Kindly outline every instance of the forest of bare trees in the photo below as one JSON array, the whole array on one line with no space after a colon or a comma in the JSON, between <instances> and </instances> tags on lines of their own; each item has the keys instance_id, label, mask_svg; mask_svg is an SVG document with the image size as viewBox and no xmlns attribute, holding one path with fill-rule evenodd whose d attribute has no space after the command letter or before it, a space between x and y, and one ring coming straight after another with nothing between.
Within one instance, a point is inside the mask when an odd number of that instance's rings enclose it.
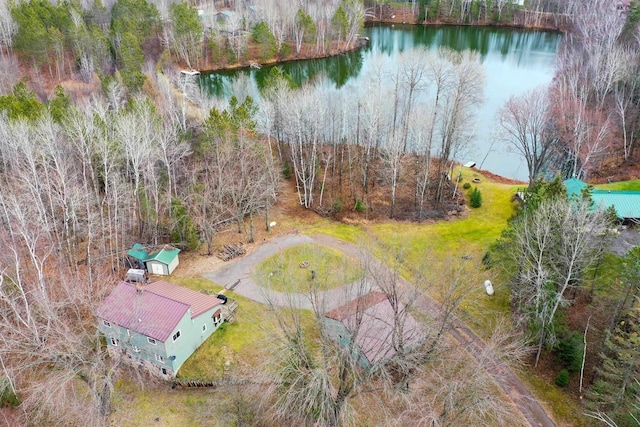
<instances>
[{"instance_id":1,"label":"forest of bare trees","mask_svg":"<svg viewBox=\"0 0 640 427\"><path fill-rule=\"evenodd\" d=\"M123 254L134 242L171 243L190 250L202 245L210 255L215 249L217 232L230 225L252 242L256 225L268 227L269 214L288 178L302 207L333 215L346 208L370 216L375 202L385 201L376 216L424 221L460 206L449 179L453 162L473 136L475 119L482 104L484 76L476 53L444 50L402 56L396 65L379 58L362 91L345 96L321 80L298 88L276 69L258 99L238 95L227 102L208 98L181 69L200 69L282 59L293 55L322 56L356 47L364 21L381 15L388 1L205 1L192 4L166 1L56 2L33 0L29 2L0 2L0 241L0 365L5 387L22 398L21 415L33 423L99 425L108 413L119 361L108 358L94 324L93 312L124 265ZM633 163L638 157L636 138L639 128L637 75L639 42L637 3L621 11L611 0L527 1L521 6L509 1L430 0L402 3L416 20L478 24L499 23L529 26L554 25L567 30L552 85L509 100L498 117L501 140L526 157L531 184L542 175L589 177ZM493 412L489 400L475 399L478 418L466 412L456 389L473 390L474 398L490 392L483 373L458 360L448 363L444 356L436 362L451 371L426 370L403 359L395 365L419 372L418 380L398 403L406 423L440 424L479 423L490 419L504 424L507 413ZM540 325L536 338L540 348L554 341L553 320L567 290L575 288L573 272L559 271L569 265L585 271L601 249L594 244L579 264L553 265L559 291L540 305L534 304L547 290L546 271L522 270L522 281L538 280L540 286L518 289L517 296L529 321ZM576 213L566 205L550 205L536 213L533 229L522 223L522 235L551 233L557 222ZM607 389L608 372L637 373L632 366L615 364L624 348L615 347L615 338L630 331L612 324L609 345L603 352L602 391ZM606 417L606 411L632 407L628 392L615 401L595 397L594 417ZM591 221L572 235L577 241L588 226L599 232L605 219L585 217ZM327 416L330 424L342 418L342 402L333 401ZM309 413L281 415L290 408L276 405L275 418L306 420ZM372 274L394 300L394 278ZM320 336L327 351L322 362L328 364L341 352ZM365 380L353 377L347 391L345 401L356 395ZM637 311L627 301L619 309L635 326ZM525 239L513 256L532 257L530 241ZM346 374L353 374L351 361L342 359ZM287 343L289 325L282 324L281 338ZM383 84L383 75L391 77L392 85ZM429 403L420 398L426 393L434 397ZM569 251L552 256L572 258Z\"/></svg>"}]
</instances>

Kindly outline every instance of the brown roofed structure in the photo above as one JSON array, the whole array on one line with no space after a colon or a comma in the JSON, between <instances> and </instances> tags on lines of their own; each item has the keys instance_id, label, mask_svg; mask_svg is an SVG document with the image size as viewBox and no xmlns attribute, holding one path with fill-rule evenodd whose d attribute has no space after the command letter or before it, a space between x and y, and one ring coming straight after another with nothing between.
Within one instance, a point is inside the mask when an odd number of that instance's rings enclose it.
<instances>
[{"instance_id":1,"label":"brown roofed structure","mask_svg":"<svg viewBox=\"0 0 640 427\"><path fill-rule=\"evenodd\" d=\"M396 355L396 350L393 346L394 323L395 315L393 307L384 293L375 290L344 305L331 310L325 313L325 317L341 322L350 334L356 331L355 342L364 356L370 364L374 365L379 362L389 359ZM405 347L409 348L414 347L424 340L425 334L411 315L406 312L404 307L401 303L398 308L398 313L403 313L404 321L402 333Z\"/></svg>"},{"instance_id":2,"label":"brown roofed structure","mask_svg":"<svg viewBox=\"0 0 640 427\"><path fill-rule=\"evenodd\" d=\"M372 291L367 294L357 298L344 305L335 308L325 313L325 317L341 321L346 319L352 315L358 310L365 310L388 299L384 293L376 291Z\"/></svg>"}]
</instances>

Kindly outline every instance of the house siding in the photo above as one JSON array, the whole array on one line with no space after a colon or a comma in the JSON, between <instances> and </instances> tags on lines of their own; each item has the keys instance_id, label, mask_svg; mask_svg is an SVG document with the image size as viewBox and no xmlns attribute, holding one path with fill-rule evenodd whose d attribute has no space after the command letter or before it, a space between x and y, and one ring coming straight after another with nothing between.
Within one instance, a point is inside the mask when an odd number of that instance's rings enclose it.
<instances>
[{"instance_id":1,"label":"house siding","mask_svg":"<svg viewBox=\"0 0 640 427\"><path fill-rule=\"evenodd\" d=\"M221 308L217 306L192 319L189 312L184 315L165 342L157 340L155 345L150 343L147 336L138 333L112 323L110 327L104 325L103 319L99 319L99 330L105 335L109 353L113 357L124 357L126 361L134 365L143 365L154 375L167 378L174 377L184 363L206 339L210 337L224 321L224 315L216 326L213 321L213 314ZM180 337L174 342L172 338L176 331L180 331ZM111 342L112 337L119 341L118 346L113 346ZM157 360L155 355L162 356L163 362ZM162 368L166 368L167 374L162 374ZM202 331L202 326L206 324L206 330Z\"/></svg>"},{"instance_id":2,"label":"house siding","mask_svg":"<svg viewBox=\"0 0 640 427\"><path fill-rule=\"evenodd\" d=\"M337 341L341 348L348 348L351 342L351 334L347 329L343 323L337 320L326 317L323 317L322 321L325 329L331 338ZM372 365L355 342L353 348L355 358L362 367L366 369L370 369Z\"/></svg>"},{"instance_id":3,"label":"house siding","mask_svg":"<svg viewBox=\"0 0 640 427\"><path fill-rule=\"evenodd\" d=\"M130 330L127 333L127 329L111 322L111 327L105 326L101 318L99 324L99 329L106 337L109 354L113 357L120 357L124 356L125 360L132 364L138 364L145 365L153 374L162 376L161 368L166 368L168 372L166 376L172 376L176 372L172 368L167 356L166 343L156 339L156 345L150 343L147 336ZM117 339L119 342L117 346L113 346L111 342L112 337ZM185 314L181 320L181 324L185 319L190 319L189 315ZM156 359L156 355L161 356L165 362L161 362Z\"/></svg>"},{"instance_id":4,"label":"house siding","mask_svg":"<svg viewBox=\"0 0 640 427\"><path fill-rule=\"evenodd\" d=\"M166 349L168 357L167 361L170 365L173 371L177 372L184 363L206 339L210 337L220 325L214 326L212 316L215 311L217 311L218 307L206 311L197 317L192 319L188 316L182 319L178 325L171 334L166 343ZM174 342L172 337L179 329L181 333L180 338ZM206 325L206 331L202 331L202 325ZM171 360L172 356L176 356L174 360Z\"/></svg>"}]
</instances>

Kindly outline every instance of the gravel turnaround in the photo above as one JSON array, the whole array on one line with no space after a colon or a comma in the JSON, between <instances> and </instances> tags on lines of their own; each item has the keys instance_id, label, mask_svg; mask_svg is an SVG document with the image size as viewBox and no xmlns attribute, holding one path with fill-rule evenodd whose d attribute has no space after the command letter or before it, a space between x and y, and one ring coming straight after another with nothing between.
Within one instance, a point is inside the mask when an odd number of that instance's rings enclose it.
<instances>
[{"instance_id":1,"label":"gravel turnaround","mask_svg":"<svg viewBox=\"0 0 640 427\"><path fill-rule=\"evenodd\" d=\"M325 235L313 235L291 234L275 238L263 244L253 252L241 258L231 261L218 270L205 274L205 277L245 297L266 305L304 309L313 309L312 299L306 294L300 293L291 294L273 291L260 286L252 280L251 273L254 267L262 261L286 248L303 244L315 243L337 249L357 259L363 256L370 256L366 250L347 242ZM508 366L497 359L485 367L496 382L510 398L531 426L555 427L556 425L533 395ZM455 319L449 333L456 340L474 357L480 361L480 356L486 344L460 320ZM355 283L322 292L318 295L324 302L324 311L349 302L349 295L356 295L363 290L358 288L363 283ZM435 318L440 317L442 310L441 305L427 295L423 294L418 298L416 306ZM404 287L414 286L402 278L400 285Z\"/></svg>"}]
</instances>

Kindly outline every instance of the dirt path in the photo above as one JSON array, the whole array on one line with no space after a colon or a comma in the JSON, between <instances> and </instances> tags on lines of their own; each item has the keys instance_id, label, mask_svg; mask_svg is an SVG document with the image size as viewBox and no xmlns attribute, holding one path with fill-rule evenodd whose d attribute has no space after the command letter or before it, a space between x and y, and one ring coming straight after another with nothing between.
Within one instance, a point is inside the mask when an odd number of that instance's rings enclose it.
<instances>
[{"instance_id":1,"label":"dirt path","mask_svg":"<svg viewBox=\"0 0 640 427\"><path fill-rule=\"evenodd\" d=\"M264 304L271 303L278 306L311 309L311 302L306 294L287 294L268 290L255 283L251 277L251 271L258 263L288 247L308 243L315 243L337 249L356 259L363 255L363 250L355 245L326 235L309 235L294 234L278 237L262 245L249 255L225 265L214 272L206 273L205 277L245 297ZM496 382L510 398L531 426L540 427L552 427L556 425L533 395L508 366L495 358L495 362L485 366ZM486 344L462 322L454 319L449 334L465 348L478 362ZM327 303L326 310L345 303L344 296L353 284L323 292L324 299ZM443 312L442 306L426 294L421 294L416 305L434 318L440 317ZM412 288L412 284L402 278L401 287Z\"/></svg>"}]
</instances>

